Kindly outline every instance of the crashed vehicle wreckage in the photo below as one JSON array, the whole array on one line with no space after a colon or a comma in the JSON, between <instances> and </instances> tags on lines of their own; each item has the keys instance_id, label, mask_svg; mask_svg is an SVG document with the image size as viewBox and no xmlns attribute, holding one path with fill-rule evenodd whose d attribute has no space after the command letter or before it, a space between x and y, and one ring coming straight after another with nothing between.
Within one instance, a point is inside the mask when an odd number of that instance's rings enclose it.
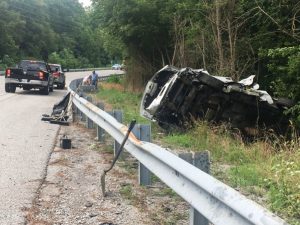
<instances>
[{"instance_id":1,"label":"crashed vehicle wreckage","mask_svg":"<svg viewBox=\"0 0 300 225\"><path fill-rule=\"evenodd\" d=\"M289 117L282 112L294 105L291 100L282 98L280 99L273 98L265 91L259 89L259 85L254 83L255 74L238 82L234 82L231 78L216 76L212 76L206 71L202 69L196 69L186 68L180 69L170 66L165 66L154 75L147 85L145 89L141 104L140 112L143 117L156 121L162 128L169 128L173 126L181 127L185 125L187 121L191 121L200 118L210 121L219 122L229 122L233 128L238 128L243 132L250 128L262 128L271 129L277 133L285 133L289 125Z\"/></svg>"}]
</instances>

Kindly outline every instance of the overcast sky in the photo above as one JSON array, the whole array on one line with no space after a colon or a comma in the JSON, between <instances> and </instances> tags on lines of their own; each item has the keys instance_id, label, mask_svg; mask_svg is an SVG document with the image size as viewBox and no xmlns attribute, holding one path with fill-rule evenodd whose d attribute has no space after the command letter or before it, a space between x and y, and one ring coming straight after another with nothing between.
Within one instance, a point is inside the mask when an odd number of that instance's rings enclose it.
<instances>
[{"instance_id":1,"label":"overcast sky","mask_svg":"<svg viewBox=\"0 0 300 225\"><path fill-rule=\"evenodd\" d=\"M90 6L91 5L91 1L89 0L79 0L79 2L83 4L84 7Z\"/></svg>"}]
</instances>

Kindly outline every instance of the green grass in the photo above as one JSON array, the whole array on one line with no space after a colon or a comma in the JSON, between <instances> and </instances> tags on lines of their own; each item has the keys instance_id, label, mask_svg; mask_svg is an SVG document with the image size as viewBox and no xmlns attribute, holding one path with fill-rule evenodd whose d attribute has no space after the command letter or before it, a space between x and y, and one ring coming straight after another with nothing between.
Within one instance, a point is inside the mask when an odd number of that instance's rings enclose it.
<instances>
[{"instance_id":1,"label":"green grass","mask_svg":"<svg viewBox=\"0 0 300 225\"><path fill-rule=\"evenodd\" d=\"M155 195L158 196L167 196L172 197L174 198L179 196L172 190L172 189L168 187L163 187L165 188L161 188L159 191L155 192Z\"/></svg>"},{"instance_id":2,"label":"green grass","mask_svg":"<svg viewBox=\"0 0 300 225\"><path fill-rule=\"evenodd\" d=\"M132 185L130 184L125 184L127 185L123 185L120 190L121 191L119 191L122 196L126 199L131 200L134 198L133 194Z\"/></svg>"},{"instance_id":3,"label":"green grass","mask_svg":"<svg viewBox=\"0 0 300 225\"><path fill-rule=\"evenodd\" d=\"M114 89L108 89L101 87L99 92L98 92L96 97L100 100L103 100L113 106L113 109L122 109L124 113L124 121L125 123L129 123L132 119L136 119L138 124L139 123L148 123L149 125L149 121L139 116L139 102L141 98L141 94L131 93L126 91L122 91Z\"/></svg>"},{"instance_id":4,"label":"green grass","mask_svg":"<svg viewBox=\"0 0 300 225\"><path fill-rule=\"evenodd\" d=\"M260 172L258 166L255 164L244 163L244 164L231 167L228 173L233 187L241 187L258 186L262 186L264 182L264 178Z\"/></svg>"},{"instance_id":5,"label":"green grass","mask_svg":"<svg viewBox=\"0 0 300 225\"><path fill-rule=\"evenodd\" d=\"M99 147L98 150L104 153L106 153L113 154L114 150L112 146L110 145L102 145L100 149Z\"/></svg>"},{"instance_id":6,"label":"green grass","mask_svg":"<svg viewBox=\"0 0 300 225\"><path fill-rule=\"evenodd\" d=\"M288 221L291 225L300 225L300 148L299 139L295 138L291 141L276 139L267 138L248 144L243 143L243 142L238 134L234 134L226 128L226 125L213 126L203 121L199 121L193 128L184 132L176 132L160 135L159 143L165 147L173 149L184 149L187 151L196 151L209 150L211 153L211 158L213 165L212 174L232 187L240 189L243 193L256 195L260 199L265 199L265 205L271 210ZM142 95L135 93L102 87L97 95L98 98L110 104L116 109L123 109L125 123L129 123L130 120L134 118L140 123L149 123L149 121L144 119L139 116L139 106ZM155 134L162 131L153 123L152 129L154 140L157 136ZM167 190L165 194L170 194Z\"/></svg>"},{"instance_id":7,"label":"green grass","mask_svg":"<svg viewBox=\"0 0 300 225\"><path fill-rule=\"evenodd\" d=\"M120 167L125 169L127 173L132 174L136 174L137 172L138 167L138 163L130 162L127 161L125 156L125 160L121 158L120 159L119 161L122 161L118 163L120 164L119 165ZM122 152L123 155L125 153L128 154L127 152Z\"/></svg>"},{"instance_id":8,"label":"green grass","mask_svg":"<svg viewBox=\"0 0 300 225\"><path fill-rule=\"evenodd\" d=\"M115 76L111 76L107 78L106 82L109 83L113 83L120 84L124 81L119 77Z\"/></svg>"}]
</instances>

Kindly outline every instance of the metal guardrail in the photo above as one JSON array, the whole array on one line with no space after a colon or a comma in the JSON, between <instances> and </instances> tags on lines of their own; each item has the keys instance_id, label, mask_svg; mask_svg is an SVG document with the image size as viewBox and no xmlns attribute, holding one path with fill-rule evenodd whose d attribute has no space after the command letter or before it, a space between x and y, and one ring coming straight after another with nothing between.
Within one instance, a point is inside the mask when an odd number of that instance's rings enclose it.
<instances>
[{"instance_id":1,"label":"metal guardrail","mask_svg":"<svg viewBox=\"0 0 300 225\"><path fill-rule=\"evenodd\" d=\"M120 78L124 76L126 74L122 73L124 74L116 74L103 76L99 76L98 79L99 81L103 81L109 79L107 78L116 77Z\"/></svg>"},{"instance_id":2,"label":"metal guardrail","mask_svg":"<svg viewBox=\"0 0 300 225\"><path fill-rule=\"evenodd\" d=\"M112 68L110 67L103 67L99 68L87 68L73 69L68 69L67 73L68 72L79 72L86 71L101 70L107 70Z\"/></svg>"},{"instance_id":3,"label":"metal guardrail","mask_svg":"<svg viewBox=\"0 0 300 225\"><path fill-rule=\"evenodd\" d=\"M248 199L238 192L211 176L203 172L192 165L163 148L152 143L139 141L132 133L124 147L131 154L186 201L196 210L209 220L212 223L216 225L243 225L247 224L264 225L287 225L286 222L258 204ZM110 115L94 105L74 92L80 82L75 80L70 83L69 89L73 97L73 104L86 116L112 136L116 140L123 140L127 130L126 126L120 123Z\"/></svg>"},{"instance_id":4,"label":"metal guardrail","mask_svg":"<svg viewBox=\"0 0 300 225\"><path fill-rule=\"evenodd\" d=\"M104 67L102 68L88 68L74 69L70 69L66 72L81 72L86 71L101 70L107 70L112 68L108 67ZM5 71L0 71L0 76L3 75L5 75Z\"/></svg>"},{"instance_id":5,"label":"metal guardrail","mask_svg":"<svg viewBox=\"0 0 300 225\"><path fill-rule=\"evenodd\" d=\"M108 70L112 68L108 67L103 67L101 68L88 68L74 69L70 69L66 72L81 72L86 71L101 70ZM5 75L5 71L0 71L0 76L3 75Z\"/></svg>"}]
</instances>

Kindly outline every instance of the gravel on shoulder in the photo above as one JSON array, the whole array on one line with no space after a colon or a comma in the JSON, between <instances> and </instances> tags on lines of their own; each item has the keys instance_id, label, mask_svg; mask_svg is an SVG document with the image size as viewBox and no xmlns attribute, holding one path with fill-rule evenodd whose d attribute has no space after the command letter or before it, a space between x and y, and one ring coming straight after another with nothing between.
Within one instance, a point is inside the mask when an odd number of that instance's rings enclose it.
<instances>
[{"instance_id":1,"label":"gravel on shoulder","mask_svg":"<svg viewBox=\"0 0 300 225\"><path fill-rule=\"evenodd\" d=\"M142 187L137 184L137 161L131 157L127 157L124 161L118 162L116 167L106 176L106 186L107 196L103 199L100 183L100 177L103 170L109 167L113 158L112 151L112 140L107 140L105 144L101 144L95 139L96 135L94 130L89 130L77 123L71 123L70 126L61 127L57 140L56 145L50 157L45 178L37 192L36 197L30 209L26 209L26 224L33 225L91 224L105 225L152 224L188 224L188 212L189 206L169 188L159 181L157 181L150 187ZM64 134L72 141L72 149L62 149L60 146L60 141Z\"/></svg>"}]
</instances>

